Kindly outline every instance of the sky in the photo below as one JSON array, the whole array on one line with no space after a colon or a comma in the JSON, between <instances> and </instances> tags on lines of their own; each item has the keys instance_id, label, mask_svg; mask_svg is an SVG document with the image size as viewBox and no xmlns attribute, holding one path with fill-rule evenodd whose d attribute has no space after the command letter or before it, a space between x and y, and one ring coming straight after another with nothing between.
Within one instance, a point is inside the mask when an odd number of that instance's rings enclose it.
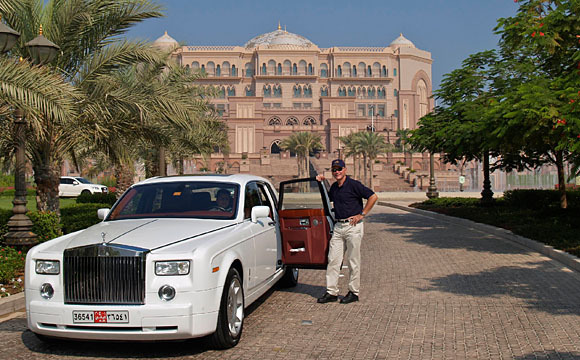
<instances>
[{"instance_id":1,"label":"sky","mask_svg":"<svg viewBox=\"0 0 580 360\"><path fill-rule=\"evenodd\" d=\"M401 33L420 49L431 52L432 63L433 88L437 90L444 75L460 67L463 60L473 53L496 48L499 37L493 31L498 18L514 16L517 10L517 3L512 0L406 0L393 1L387 0L305 0L267 1L225 0L215 1L177 0L156 0L164 9L165 18L147 20L133 28L128 34L130 38L153 41L166 32L183 45L242 45L255 36L276 30L279 22L288 31L305 37L321 48L337 46L387 46Z\"/></svg>"}]
</instances>

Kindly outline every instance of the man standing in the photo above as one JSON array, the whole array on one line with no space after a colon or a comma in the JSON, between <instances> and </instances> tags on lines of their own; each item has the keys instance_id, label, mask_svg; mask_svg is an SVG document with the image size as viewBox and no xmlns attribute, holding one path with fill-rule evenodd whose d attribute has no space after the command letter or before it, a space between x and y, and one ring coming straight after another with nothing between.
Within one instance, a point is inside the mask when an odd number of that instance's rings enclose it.
<instances>
[{"instance_id":1,"label":"man standing","mask_svg":"<svg viewBox=\"0 0 580 360\"><path fill-rule=\"evenodd\" d=\"M318 304L338 301L338 280L344 255L346 251L350 273L348 294L339 302L346 304L359 300L360 272L360 250L363 234L363 219L369 212L378 200L378 196L370 189L358 181L347 176L345 162L341 159L332 160L331 166L332 174L336 181L331 187L329 193L330 199L334 204L335 216L337 220L329 246L328 261L326 276L327 292L317 300ZM323 175L319 175L315 178L319 181L326 180ZM368 200L363 210L363 198Z\"/></svg>"}]
</instances>

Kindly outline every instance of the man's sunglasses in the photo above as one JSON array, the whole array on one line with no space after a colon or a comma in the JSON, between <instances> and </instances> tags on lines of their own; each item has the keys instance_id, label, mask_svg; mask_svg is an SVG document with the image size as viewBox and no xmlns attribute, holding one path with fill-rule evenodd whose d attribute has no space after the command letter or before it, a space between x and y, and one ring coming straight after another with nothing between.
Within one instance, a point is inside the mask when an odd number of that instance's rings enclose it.
<instances>
[{"instance_id":1,"label":"man's sunglasses","mask_svg":"<svg viewBox=\"0 0 580 360\"><path fill-rule=\"evenodd\" d=\"M343 167L333 167L332 170L332 172L337 172L337 171L339 172L343 170Z\"/></svg>"}]
</instances>

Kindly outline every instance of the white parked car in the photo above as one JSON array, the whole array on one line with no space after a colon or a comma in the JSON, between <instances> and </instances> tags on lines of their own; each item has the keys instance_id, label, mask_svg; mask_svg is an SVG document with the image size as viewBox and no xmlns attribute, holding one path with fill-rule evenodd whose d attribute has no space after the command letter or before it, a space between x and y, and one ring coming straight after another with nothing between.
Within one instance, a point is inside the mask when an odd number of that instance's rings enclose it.
<instances>
[{"instance_id":1,"label":"white parked car","mask_svg":"<svg viewBox=\"0 0 580 360\"><path fill-rule=\"evenodd\" d=\"M63 176L60 177L59 192L59 197L76 197L80 195L80 194L89 193L93 194L98 193L108 193L108 187L103 185L90 183L90 181L81 177Z\"/></svg>"},{"instance_id":2,"label":"white parked car","mask_svg":"<svg viewBox=\"0 0 580 360\"><path fill-rule=\"evenodd\" d=\"M227 348L237 345L242 333L245 309L280 280L287 286L297 285L298 267L315 268L325 267L328 243L331 235L333 220L326 191L323 185L312 179L291 180L280 185L280 200L270 181L252 175L206 175L153 178L132 186L111 209L99 209L98 214L104 221L87 229L63 236L36 246L29 251L26 260L26 308L29 328L41 338L51 337L104 340L148 340L181 339L210 335L215 347Z\"/></svg>"}]
</instances>

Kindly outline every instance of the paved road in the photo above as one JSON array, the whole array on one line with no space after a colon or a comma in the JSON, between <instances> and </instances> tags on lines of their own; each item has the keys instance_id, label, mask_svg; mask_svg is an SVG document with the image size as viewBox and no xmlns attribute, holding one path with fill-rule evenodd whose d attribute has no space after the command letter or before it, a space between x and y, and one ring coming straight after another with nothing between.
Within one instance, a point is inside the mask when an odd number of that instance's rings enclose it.
<instances>
[{"instance_id":1,"label":"paved road","mask_svg":"<svg viewBox=\"0 0 580 360\"><path fill-rule=\"evenodd\" d=\"M580 274L544 256L482 232L395 209L377 206L366 220L361 289L361 302L345 305L336 303L321 305L314 300L324 292L324 271L302 271L299 286L289 291L277 290L271 292L248 312L242 341L236 348L221 352L207 349L202 341L148 344L106 343L60 343L45 345L26 329L24 314L0 324L0 357L11 359L135 358L160 359L329 359L334 358L359 359L580 359ZM346 293L345 278L341 278L342 293Z\"/></svg>"}]
</instances>

